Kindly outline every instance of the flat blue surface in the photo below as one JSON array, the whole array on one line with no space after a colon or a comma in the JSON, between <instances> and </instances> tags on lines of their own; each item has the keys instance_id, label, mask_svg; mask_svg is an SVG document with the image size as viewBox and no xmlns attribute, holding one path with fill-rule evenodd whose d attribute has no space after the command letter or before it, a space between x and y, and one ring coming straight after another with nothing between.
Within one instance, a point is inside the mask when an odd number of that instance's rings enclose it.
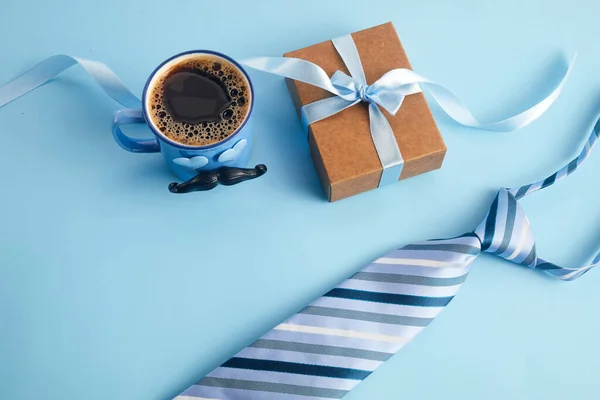
<instances>
[{"instance_id":1,"label":"flat blue surface","mask_svg":"<svg viewBox=\"0 0 600 400\"><path fill-rule=\"evenodd\" d=\"M597 32L600 4L589 0L417 1L178 1L0 0L0 82L6 81L51 54L62 53L104 61L138 94L152 69L171 54L194 48L211 48L236 57L275 55L391 20L395 25L416 71L454 89L480 116L504 116L545 93L557 55L580 55L562 98L543 118L523 130L505 135L459 128L433 109L449 150L442 170L332 204L325 202L301 127L282 79L251 71L257 94L255 117L256 138L251 164L267 163L269 174L255 181L206 193L174 196L166 188L173 179L163 167L161 156L126 154L111 138L110 123L116 106L77 68L0 111L0 400L46 399L126 400L171 398L266 331L375 258L401 244L464 233L480 222L499 186L522 185L552 172L578 152L600 110L600 51ZM597 399L600 388L600 317L600 271L593 271L574 283L563 283L484 255L475 262L471 276L449 308L411 344L347 396L347 400L422 399ZM570 179L522 201L533 226L541 257L573 267L588 262L598 249L600 149Z\"/></svg>"}]
</instances>

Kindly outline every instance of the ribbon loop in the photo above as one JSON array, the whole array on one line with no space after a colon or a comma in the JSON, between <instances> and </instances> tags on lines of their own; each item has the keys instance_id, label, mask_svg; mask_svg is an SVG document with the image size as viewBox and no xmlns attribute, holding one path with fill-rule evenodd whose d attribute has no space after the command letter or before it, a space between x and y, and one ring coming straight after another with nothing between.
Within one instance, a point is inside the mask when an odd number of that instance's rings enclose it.
<instances>
[{"instance_id":1,"label":"ribbon loop","mask_svg":"<svg viewBox=\"0 0 600 400\"><path fill-rule=\"evenodd\" d=\"M366 84L363 84L357 80L341 71L336 71L332 76L331 81L332 85L339 91L341 97L349 101L353 101L359 99L361 99L360 95L360 91L362 87L366 86Z\"/></svg>"}]
</instances>

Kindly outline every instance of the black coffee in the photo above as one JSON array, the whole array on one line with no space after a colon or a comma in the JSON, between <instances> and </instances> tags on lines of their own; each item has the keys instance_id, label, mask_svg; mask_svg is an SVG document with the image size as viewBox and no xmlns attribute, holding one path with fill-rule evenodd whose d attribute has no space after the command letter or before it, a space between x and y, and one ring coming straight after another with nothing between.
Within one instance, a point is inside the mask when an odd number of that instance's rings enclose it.
<instances>
[{"instance_id":1,"label":"black coffee","mask_svg":"<svg viewBox=\"0 0 600 400\"><path fill-rule=\"evenodd\" d=\"M249 107L249 90L247 82L240 70L232 64L220 58L209 55L196 55L185 58L157 78L149 93L150 116L155 125L168 138L185 145L202 146L222 141L234 133L246 117Z\"/></svg>"}]
</instances>

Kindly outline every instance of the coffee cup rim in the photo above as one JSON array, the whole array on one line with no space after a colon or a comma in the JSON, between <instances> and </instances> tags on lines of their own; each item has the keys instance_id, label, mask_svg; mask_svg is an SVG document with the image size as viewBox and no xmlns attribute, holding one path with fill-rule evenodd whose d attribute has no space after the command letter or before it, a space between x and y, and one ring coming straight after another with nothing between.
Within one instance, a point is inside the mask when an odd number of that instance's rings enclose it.
<instances>
[{"instance_id":1,"label":"coffee cup rim","mask_svg":"<svg viewBox=\"0 0 600 400\"><path fill-rule=\"evenodd\" d=\"M145 120L152 131L156 135L162 140L175 147L190 150L201 150L210 149L221 145L236 137L248 123L254 107L254 90L252 82L246 70L236 61L232 58L222 53L211 50L189 50L174 55L160 63L153 71L148 78L144 87L142 98L142 109ZM221 141L207 145L200 146L186 145L175 141L169 138L160 131L155 125L149 115L147 98L148 90L156 75L166 64L176 59L193 54L205 54L217 56L226 60L239 69L246 79L249 86L250 102L250 106L243 121L237 129L230 135Z\"/></svg>"}]
</instances>

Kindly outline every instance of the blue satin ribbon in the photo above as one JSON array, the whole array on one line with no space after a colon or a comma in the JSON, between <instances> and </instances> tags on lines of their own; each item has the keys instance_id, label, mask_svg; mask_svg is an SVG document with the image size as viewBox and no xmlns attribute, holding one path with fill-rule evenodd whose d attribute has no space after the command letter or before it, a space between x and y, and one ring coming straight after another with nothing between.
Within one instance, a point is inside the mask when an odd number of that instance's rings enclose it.
<instances>
[{"instance_id":1,"label":"blue satin ribbon","mask_svg":"<svg viewBox=\"0 0 600 400\"><path fill-rule=\"evenodd\" d=\"M453 120L464 126L494 131L513 131L530 123L539 117L556 101L562 90L574 63L574 59L557 87L545 98L532 107L509 118L489 123L482 123L476 119L459 98L451 91L445 87L404 68L391 70L371 85L367 84L361 60L351 35L331 40L351 75L349 76L341 71L335 72L331 78L316 64L300 59L280 57L264 57L245 59L241 63L252 68L317 86L335 95L331 97L305 105L301 111L302 123L307 131L310 124L334 115L361 102L369 103L370 133L383 168L379 186L398 181L404 162L393 132L379 106L394 116L400 108L405 96L421 92L425 87L438 104Z\"/></svg>"},{"instance_id":2,"label":"blue satin ribbon","mask_svg":"<svg viewBox=\"0 0 600 400\"><path fill-rule=\"evenodd\" d=\"M105 65L99 62L82 59L66 55L56 55L46 59L34 67L5 85L0 87L0 107L9 103L37 88L73 66L80 65L110 97L120 104L127 108L136 109L141 108L141 100L129 90L116 75L116 74Z\"/></svg>"}]
</instances>

